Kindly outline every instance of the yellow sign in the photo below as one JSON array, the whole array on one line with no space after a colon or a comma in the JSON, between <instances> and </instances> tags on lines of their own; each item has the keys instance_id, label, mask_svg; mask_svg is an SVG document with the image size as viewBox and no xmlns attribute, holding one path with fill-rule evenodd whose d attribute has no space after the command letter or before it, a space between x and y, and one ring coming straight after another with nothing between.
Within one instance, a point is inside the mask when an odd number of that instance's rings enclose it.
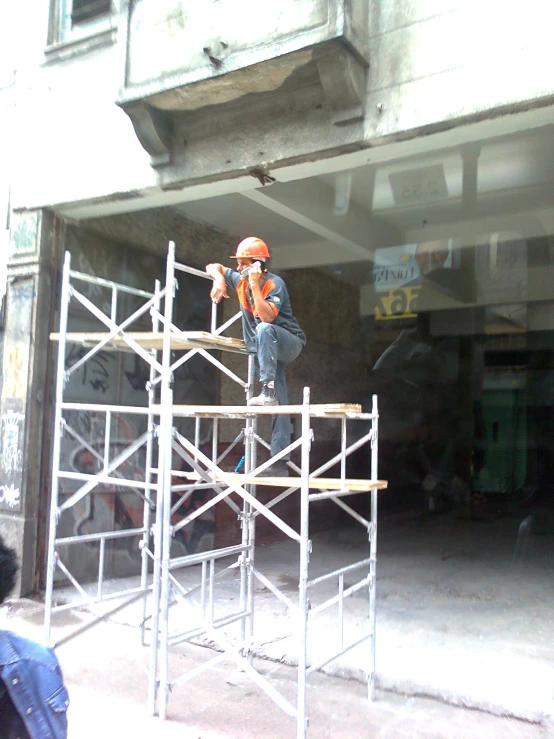
<instances>
[{"instance_id":1,"label":"yellow sign","mask_svg":"<svg viewBox=\"0 0 554 739\"><path fill-rule=\"evenodd\" d=\"M376 291L375 320L386 320L415 317L417 308L417 299L420 290L420 286L412 286L408 287L400 287L385 291Z\"/></svg>"}]
</instances>

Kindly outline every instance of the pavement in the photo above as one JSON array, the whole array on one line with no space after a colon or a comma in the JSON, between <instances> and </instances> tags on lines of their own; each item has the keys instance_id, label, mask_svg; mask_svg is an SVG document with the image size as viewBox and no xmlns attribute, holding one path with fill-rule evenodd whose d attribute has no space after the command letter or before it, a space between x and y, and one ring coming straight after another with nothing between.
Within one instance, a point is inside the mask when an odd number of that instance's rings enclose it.
<instances>
[{"instance_id":1,"label":"pavement","mask_svg":"<svg viewBox=\"0 0 554 739\"><path fill-rule=\"evenodd\" d=\"M146 710L146 679L147 649L140 647L136 630L122 624L107 621L59 648L58 654L70 696L69 739L153 739L260 739L293 739L296 735L295 721L286 715L232 664L224 663L187 683L180 683L172 690L167 721L149 717ZM371 737L385 739L534 739L551 736L545 726L451 706L438 701L377 690L375 702L369 703L365 686L356 681L317 674L310 680L307 697L310 722L308 737L314 739ZM1 617L1 625L40 639L42 611L34 602L20 602ZM256 665L288 699L293 699L295 671L290 667L256 659ZM173 652L170 659L170 674L175 678L185 669L191 669L213 655L212 649L189 645L185 653ZM58 635L81 621L69 612L56 629Z\"/></svg>"},{"instance_id":2,"label":"pavement","mask_svg":"<svg viewBox=\"0 0 554 739\"><path fill-rule=\"evenodd\" d=\"M519 521L508 519L478 523L444 517L421 520L408 518L380 522L377 597L377 701L368 703L363 677L368 647L352 650L320 673L311 676L308 689L309 737L534 737L554 736L554 632L553 549L550 538L533 538L523 561L514 561L513 554ZM225 663L175 687L170 698L168 722L148 718L145 711L147 651L140 644L136 627L142 615L137 603L58 649L72 696L71 737L105 736L208 737L295 737L294 723L233 665ZM256 625L258 666L289 699L293 700L296 651L292 613L259 582L256 586ZM311 563L312 577L366 556L367 542L352 528L315 535ZM256 566L291 599L297 590L298 552L295 543L285 542L256 548ZM308 647L310 661L321 659L336 638L337 612L336 607L315 618ZM19 602L6 617L12 628L41 639L42 607L35 602ZM201 641L195 645L180 645L171 651L170 671L173 679L214 653ZM367 600L360 592L345 603L348 635L352 640L367 627ZM215 616L237 609L238 577L233 569L215 590ZM55 638L86 622L91 614L69 611L55 618ZM190 612L171 608L171 626L192 625ZM185 587L197 583L198 568L189 568L178 574ZM136 585L135 578L105 583L108 591ZM56 591L60 602L75 595L66 588ZM325 598L334 593L327 582L318 597Z\"/></svg>"}]
</instances>

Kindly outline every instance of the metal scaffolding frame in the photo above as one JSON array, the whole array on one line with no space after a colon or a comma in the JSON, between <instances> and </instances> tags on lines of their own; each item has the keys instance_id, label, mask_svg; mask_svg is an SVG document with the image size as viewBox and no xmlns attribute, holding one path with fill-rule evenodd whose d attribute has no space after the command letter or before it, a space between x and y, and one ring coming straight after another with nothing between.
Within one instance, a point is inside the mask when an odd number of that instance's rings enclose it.
<instances>
[{"instance_id":1,"label":"metal scaffolding frame","mask_svg":"<svg viewBox=\"0 0 554 739\"><path fill-rule=\"evenodd\" d=\"M210 333L181 331L172 321L177 270L212 279L205 273L175 262L175 245L169 242L165 287L156 282L153 294L70 270L70 254L65 257L62 281L59 340L54 443L54 453L45 614L46 637L50 643L52 614L72 608L93 608L112 599L117 604L57 643L61 644L138 600L142 600L141 643L149 643L148 711L165 719L171 686L191 678L224 660L231 660L297 723L297 737L306 737L306 678L356 647L369 641L366 672L370 700L375 694L375 599L378 490L387 486L377 478L378 429L377 399L374 395L372 413L362 413L359 406L311 404L309 388L305 388L302 405L270 407L240 406L182 406L173 403L173 379L176 369L197 353L244 388L247 402L253 392L254 358L247 355L247 380L240 378L209 352L218 349L246 354L243 342L223 337L223 332L240 316L240 312L218 328L216 308L213 304ZM136 352L149 365L148 406L138 407L64 402L64 390L69 377L100 350L121 350ZM297 697L295 706L254 666L253 657L260 653L254 626L256 579L285 605L295 622L298 640ZM331 500L368 531L369 556L320 576L309 579L311 544L309 529L310 505L322 500ZM57 532L60 515L106 483L131 489L143 500L143 527L128 530L60 537ZM258 569L255 563L256 522L260 514L299 546L298 598L292 599ZM176 533L207 511L225 502L241 522L241 540L232 546L171 558L171 543ZM103 590L106 542L120 537L140 537L141 575L137 588L107 592ZM285 450L258 465L258 447L270 447L257 431L258 417L284 413L299 417L302 432ZM94 541L100 542L96 594L90 597L59 555L65 546ZM309 628L316 614L336 605L338 609L338 649L318 661L309 664L307 645ZM171 646L207 636L220 650L203 664L170 681L168 659ZM340 452L314 470L310 470L310 450L314 436L312 418L340 422ZM74 437L98 460L100 469L94 475L61 469L61 442L64 431ZM145 418L146 431L110 460L111 423L115 414L138 414ZM98 453L64 418L65 410L105 414L103 454ZM345 599L362 589L368 590L368 628L352 642L345 638ZM70 299L74 299L107 327L107 333L78 334L67 331ZM225 614L216 613L215 583L238 570L239 608ZM370 479L354 480L346 478L347 456L366 445L370 459ZM96 283L111 291L111 311L109 317L74 286L81 281ZM300 527L298 532L275 513L274 508L290 495L300 496ZM54 577L57 567L79 593L80 600L54 606ZM194 491L209 490L213 497L175 524L171 516ZM142 447L145 451L144 480L127 480L118 468ZM274 463L298 449L301 466L287 462L294 477L259 477ZM244 474L226 472L221 465L230 449L240 443L245 445ZM133 314L117 324L118 296L122 291L146 300ZM243 421L243 429L223 453L219 453L220 426L227 419ZM349 495L370 493L370 513L367 519L342 500ZM203 454L199 444L202 419L209 419L212 426L212 455ZM76 341L91 349L73 365L66 368L66 345ZM194 441L186 438L175 426L178 418L195 419ZM152 315L152 333L130 332L133 323L148 312ZM61 502L60 481L66 479L82 482L81 487ZM317 586L336 580L337 594L317 602ZM262 504L256 493L258 485L283 489L270 501ZM195 586L183 587L176 574L191 567L198 576ZM364 426L353 442L348 442L348 427L362 421ZM173 457L182 459L193 472L173 470ZM324 478L325 471L340 464L340 477ZM360 573L356 584L345 586L345 576ZM184 356L172 362L173 349L189 349ZM184 608L187 614L185 631L178 616Z\"/></svg>"}]
</instances>

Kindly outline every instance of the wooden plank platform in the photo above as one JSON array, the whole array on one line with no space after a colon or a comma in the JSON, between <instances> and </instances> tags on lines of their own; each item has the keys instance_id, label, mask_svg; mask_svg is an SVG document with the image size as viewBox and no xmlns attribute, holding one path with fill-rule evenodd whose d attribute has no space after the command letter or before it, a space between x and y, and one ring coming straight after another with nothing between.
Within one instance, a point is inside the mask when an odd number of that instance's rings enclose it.
<instances>
[{"instance_id":1,"label":"wooden plank platform","mask_svg":"<svg viewBox=\"0 0 554 739\"><path fill-rule=\"evenodd\" d=\"M338 478L328 478L318 477L309 479L309 490L334 491L363 492L386 489L388 484L386 480L347 479L343 482ZM301 478L297 476L279 477L255 477L248 475L233 473L227 473L228 477L241 485L250 484L256 484L262 486L282 487L286 488L296 486L301 487ZM191 481L201 480L199 473L189 472L177 475ZM216 482L223 482L222 478L218 476Z\"/></svg>"},{"instance_id":2,"label":"wooden plank platform","mask_svg":"<svg viewBox=\"0 0 554 739\"><path fill-rule=\"evenodd\" d=\"M263 406L219 406L197 405L172 405L173 416L180 417L193 417L197 416L208 417L219 417L223 416L241 418L250 415L265 415L302 414L303 405ZM347 414L359 414L363 411L360 404L344 403L346 404L310 404L310 417L340 417ZM151 406L153 414L159 415L161 411L160 404Z\"/></svg>"},{"instance_id":3,"label":"wooden plank platform","mask_svg":"<svg viewBox=\"0 0 554 739\"><path fill-rule=\"evenodd\" d=\"M243 340L230 337L212 335L208 332L198 331L184 331L177 334L172 334L171 341L171 349L179 351L197 348L232 351L246 353L245 345ZM143 332L126 332L124 334L147 350L161 350L163 346L163 333ZM79 344L90 349L110 335L108 332L67 332L66 337L67 343ZM130 350L129 346L119 335L109 341L103 348L109 351ZM49 338L53 341L59 341L59 333L51 333Z\"/></svg>"}]
</instances>

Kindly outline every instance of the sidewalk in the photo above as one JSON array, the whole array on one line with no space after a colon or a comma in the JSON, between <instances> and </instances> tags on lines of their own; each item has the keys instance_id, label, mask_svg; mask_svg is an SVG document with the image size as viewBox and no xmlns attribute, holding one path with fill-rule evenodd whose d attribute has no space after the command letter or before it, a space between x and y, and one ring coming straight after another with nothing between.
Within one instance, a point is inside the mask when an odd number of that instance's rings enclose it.
<instances>
[{"instance_id":1,"label":"sidewalk","mask_svg":"<svg viewBox=\"0 0 554 739\"><path fill-rule=\"evenodd\" d=\"M71 697L69 739L170 739L174 738L187 739L295 739L295 724L233 665L226 663L199 676L192 683L179 683L170 697L168 721L148 717L146 710L146 667L149 650L140 646L137 631L123 624L107 621L57 650ZM382 739L534 739L550 736L545 728L538 725L450 706L439 702L378 691L375 703L367 702L365 685L317 673L310 681L308 691L308 710L310 717L309 739L378 737ZM17 604L1 620L1 626L41 639L42 612L38 605L28 601ZM180 653L171 653L170 672L175 677L213 655L213 651L189 645ZM294 695L294 672L292 668L261 660L258 664L265 673L272 673L277 687L291 700ZM81 622L78 616L68 612L56 628L57 636Z\"/></svg>"}]
</instances>

